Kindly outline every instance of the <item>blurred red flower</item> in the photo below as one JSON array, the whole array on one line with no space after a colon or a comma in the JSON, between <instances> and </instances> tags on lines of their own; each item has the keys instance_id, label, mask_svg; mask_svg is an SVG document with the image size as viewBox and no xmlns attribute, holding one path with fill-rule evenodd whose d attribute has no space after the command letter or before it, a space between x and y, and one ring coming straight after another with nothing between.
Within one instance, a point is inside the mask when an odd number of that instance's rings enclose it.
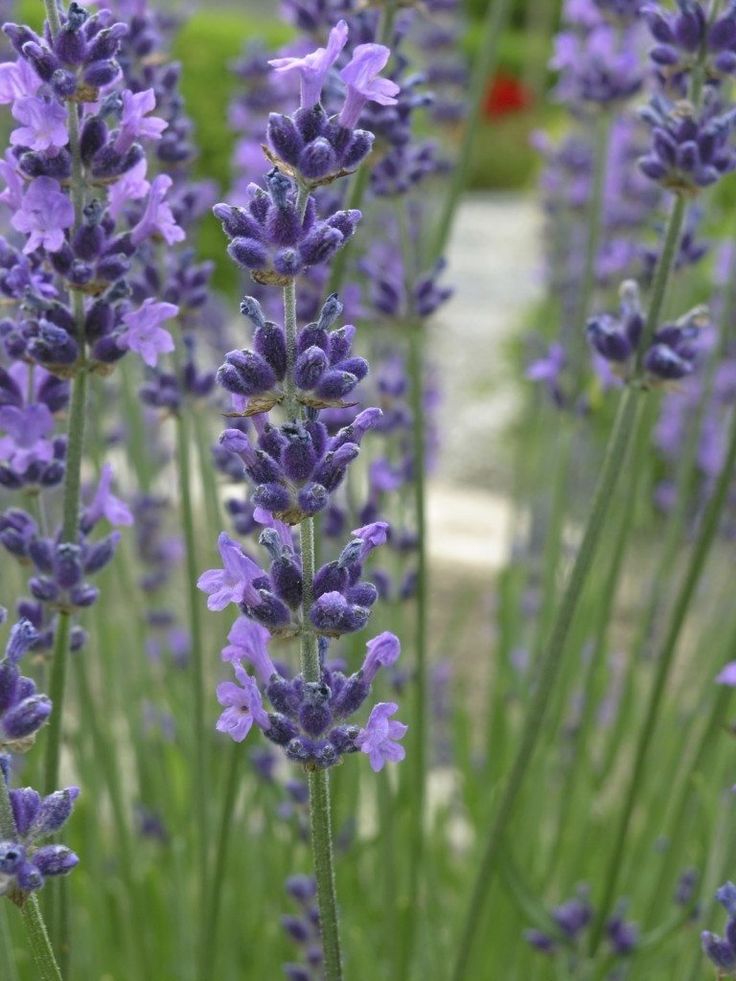
<instances>
[{"instance_id":1,"label":"blurred red flower","mask_svg":"<svg viewBox=\"0 0 736 981\"><path fill-rule=\"evenodd\" d=\"M507 73L499 72L488 84L483 105L483 109L485 117L492 118L507 115L523 111L531 106L533 102L532 92L516 77Z\"/></svg>"}]
</instances>

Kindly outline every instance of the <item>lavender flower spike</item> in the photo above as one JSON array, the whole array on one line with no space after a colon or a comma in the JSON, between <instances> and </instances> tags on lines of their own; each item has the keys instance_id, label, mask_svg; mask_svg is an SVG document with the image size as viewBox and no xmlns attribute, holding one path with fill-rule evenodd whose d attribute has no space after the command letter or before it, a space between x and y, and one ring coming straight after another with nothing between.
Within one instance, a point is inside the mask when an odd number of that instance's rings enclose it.
<instances>
[{"instance_id":1,"label":"lavender flower spike","mask_svg":"<svg viewBox=\"0 0 736 981\"><path fill-rule=\"evenodd\" d=\"M319 48L303 57L286 57L270 60L269 65L277 72L283 74L298 72L300 76L301 88L301 108L308 109L319 103L323 86L329 72L345 46L348 35L348 25L343 19L330 31L326 48Z\"/></svg>"}]
</instances>

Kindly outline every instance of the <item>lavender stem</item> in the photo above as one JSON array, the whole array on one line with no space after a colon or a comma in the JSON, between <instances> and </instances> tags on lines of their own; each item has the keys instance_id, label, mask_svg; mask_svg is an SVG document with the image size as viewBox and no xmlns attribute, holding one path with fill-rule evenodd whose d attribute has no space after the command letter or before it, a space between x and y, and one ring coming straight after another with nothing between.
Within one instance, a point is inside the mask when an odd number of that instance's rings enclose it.
<instances>
[{"instance_id":1,"label":"lavender stem","mask_svg":"<svg viewBox=\"0 0 736 981\"><path fill-rule=\"evenodd\" d=\"M206 906L207 890L207 773L205 738L204 677L202 658L203 644L200 605L201 598L196 586L199 568L196 551L196 537L192 496L191 435L185 412L181 410L176 416L177 463L181 500L188 596L188 614L192 656L191 676L195 766L195 801L197 828L197 857L201 903Z\"/></svg>"},{"instance_id":2,"label":"lavender stem","mask_svg":"<svg viewBox=\"0 0 736 981\"><path fill-rule=\"evenodd\" d=\"M467 913L452 977L457 981L467 976L471 951L481 920L486 897L497 868L497 856L532 756L542 733L550 698L563 658L567 639L583 588L597 551L605 521L622 469L630 438L639 425L641 400L638 392L629 387L622 393L583 539L568 581L546 651L540 664L535 690L523 728L522 741L512 765L507 784L489 833Z\"/></svg>"},{"instance_id":3,"label":"lavender stem","mask_svg":"<svg viewBox=\"0 0 736 981\"><path fill-rule=\"evenodd\" d=\"M727 454L706 512L682 586L672 608L673 614L669 629L656 661L657 669L650 695L644 724L639 735L630 781L624 801L624 805L614 838L614 844L608 866L602 900L597 907L598 913L591 935L591 954L596 951L602 938L607 916L613 900L621 869L623 851L631 817L659 716L659 711L682 628L717 531L721 512L727 496L736 461L736 412L732 417Z\"/></svg>"},{"instance_id":4,"label":"lavender stem","mask_svg":"<svg viewBox=\"0 0 736 981\"><path fill-rule=\"evenodd\" d=\"M342 981L342 969L332 840L329 780L327 770L310 770L308 774L311 837L323 949L325 977L326 981ZM306 682L320 681L321 668L317 636L309 626L309 613L313 600L313 581L316 569L315 536L315 521L310 516L298 523L302 565L302 598L301 671ZM293 279L283 289L284 318L287 358L285 385L285 410L289 418L298 419L303 413L296 398L296 387L294 379L297 343L296 285ZM308 190L300 183L297 198L297 211L300 216L304 215L308 199Z\"/></svg>"}]
</instances>

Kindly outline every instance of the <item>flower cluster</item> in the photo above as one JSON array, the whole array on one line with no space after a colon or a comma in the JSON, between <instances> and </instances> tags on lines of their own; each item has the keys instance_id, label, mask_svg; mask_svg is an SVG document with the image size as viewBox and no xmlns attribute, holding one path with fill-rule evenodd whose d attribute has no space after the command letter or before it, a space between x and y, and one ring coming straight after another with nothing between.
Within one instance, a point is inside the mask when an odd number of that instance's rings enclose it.
<instances>
[{"instance_id":1,"label":"flower cluster","mask_svg":"<svg viewBox=\"0 0 736 981\"><path fill-rule=\"evenodd\" d=\"M327 262L352 236L361 216L358 210L338 210L325 220L317 218L315 199L308 198L302 215L297 208L297 189L294 181L275 167L266 176L267 191L255 184L249 186L249 205L244 208L223 204L216 205L214 211L230 241L227 252L237 263L250 271L255 281L265 285L286 285L309 266Z\"/></svg>"},{"instance_id":2,"label":"flower cluster","mask_svg":"<svg viewBox=\"0 0 736 981\"><path fill-rule=\"evenodd\" d=\"M373 147L374 132L355 128L366 103L372 101L384 106L395 105L399 87L393 81L378 77L390 57L388 47L374 43L358 45L354 50L352 60L339 72L346 89L345 101L339 114L329 117L320 102L323 87L329 73L345 46L348 36L348 24L342 19L330 32L326 48L321 48L303 57L281 57L269 62L278 73L299 74L301 86L301 107L293 116L271 113L268 124L268 139L276 164L286 168L303 183L312 186L330 182L351 172L365 159Z\"/></svg>"},{"instance_id":3,"label":"flower cluster","mask_svg":"<svg viewBox=\"0 0 736 981\"><path fill-rule=\"evenodd\" d=\"M652 36L656 43L650 52L650 57L657 66L663 82L677 88L681 85L683 78L695 68L702 65L711 81L734 74L736 70L736 10L732 3L710 22L703 6L696 0L678 0L676 10L668 10L659 4L646 4L642 9Z\"/></svg>"},{"instance_id":4,"label":"flower cluster","mask_svg":"<svg viewBox=\"0 0 736 981\"><path fill-rule=\"evenodd\" d=\"M291 981L312 981L317 977L322 965L323 959L319 926L319 914L316 902L316 882L312 877L304 875L293 875L286 880L286 891L289 896L299 907L299 915L285 915L280 919L286 934L299 950L303 958L303 963L288 963L283 965L284 975Z\"/></svg>"},{"instance_id":5,"label":"flower cluster","mask_svg":"<svg viewBox=\"0 0 736 981\"><path fill-rule=\"evenodd\" d=\"M5 752L23 752L31 746L39 729L46 723L51 711L51 703L46 695L38 693L33 680L20 674L18 662L39 637L29 620L21 619L11 630L0 665L0 749Z\"/></svg>"},{"instance_id":6,"label":"flower cluster","mask_svg":"<svg viewBox=\"0 0 736 981\"><path fill-rule=\"evenodd\" d=\"M366 656L360 671L348 676L324 663L320 681L308 682L301 674L291 677L281 674L267 652L268 632L245 617L236 622L229 635L230 644L222 650L223 659L232 663L238 684L226 681L218 685L217 698L224 708L216 727L238 742L244 740L255 723L269 740L284 749L288 758L313 769L322 769L338 764L341 755L362 751L368 755L373 769L379 771L386 761L402 760L405 752L398 742L406 732L406 726L391 719L398 707L393 703L379 703L374 706L365 727L350 725L348 721L363 705L370 693L373 680L381 667L392 665L399 658L399 640L389 632L379 635L368 643ZM255 678L245 671L243 660L253 667L273 711L265 711L261 690Z\"/></svg>"},{"instance_id":7,"label":"flower cluster","mask_svg":"<svg viewBox=\"0 0 736 981\"><path fill-rule=\"evenodd\" d=\"M728 882L717 890L716 899L724 908L728 915L725 936L721 937L709 931L702 931L701 936L701 942L704 953L716 968L720 976L727 975L732 976L736 970L736 885Z\"/></svg>"},{"instance_id":8,"label":"flower cluster","mask_svg":"<svg viewBox=\"0 0 736 981\"><path fill-rule=\"evenodd\" d=\"M46 878L66 874L79 863L77 856L65 846L58 844L43 844L44 840L57 833L67 821L79 792L78 787L72 787L41 797L34 789L27 788L4 791L8 793L13 823L12 836L6 826L0 834L0 896L7 895L22 905L24 895L43 887ZM18 665L22 657L37 644L39 637L32 623L22 618L11 628L0 665L0 749L5 753L23 754L32 747L37 733L49 718L52 708L51 700L44 694L38 692L32 679L21 675ZM0 760L0 779L7 783L9 778L9 756L1 755ZM5 611L0 607L0 624L5 619Z\"/></svg>"},{"instance_id":9,"label":"flower cluster","mask_svg":"<svg viewBox=\"0 0 736 981\"><path fill-rule=\"evenodd\" d=\"M261 533L260 542L270 553L272 560L268 574L243 551L240 546L223 531L218 544L224 568L205 571L198 581L198 587L208 594L208 608L217 612L232 603L238 605L247 616L276 636L293 636L305 626L300 617L304 594L302 568L294 548L290 528L278 521L271 521L271 526ZM375 586L360 579L364 561L371 551L385 542L388 530L385 523L377 522L353 532L354 537L336 560L327 563L316 571L310 592L312 602L306 614L313 630L326 637L336 637L361 630L366 624L378 595Z\"/></svg>"},{"instance_id":10,"label":"flower cluster","mask_svg":"<svg viewBox=\"0 0 736 981\"><path fill-rule=\"evenodd\" d=\"M627 10L626 17L611 19L604 16L604 4L582 4L584 17L573 3L567 3L566 10L568 28L557 35L555 51L551 66L561 73L555 94L561 102L589 110L593 108L610 107L629 99L641 89L643 80L640 58L637 51L639 36L639 18Z\"/></svg>"},{"instance_id":11,"label":"flower cluster","mask_svg":"<svg viewBox=\"0 0 736 981\"><path fill-rule=\"evenodd\" d=\"M305 326L297 338L297 358L293 375L300 404L314 408L342 407L344 398L352 392L369 370L365 359L352 356L351 346L356 327L347 325L335 330L329 330L340 315L343 308L335 293L327 298L320 313L319 320ZM267 320L256 298L246 297L241 304L241 311L254 325L254 351L244 350L229 352L217 374L217 382L233 395L234 409L246 415L263 413L284 399L283 383L286 373L286 340L283 327Z\"/></svg>"},{"instance_id":12,"label":"flower cluster","mask_svg":"<svg viewBox=\"0 0 736 981\"><path fill-rule=\"evenodd\" d=\"M318 420L297 421L275 426L256 422L258 437L255 447L247 434L238 429L226 429L221 436L221 445L241 458L246 472L256 486L251 499L255 505L270 513L276 518L289 524L297 524L306 517L315 515L327 507L329 496L343 481L350 463L359 455L360 445L365 433L373 427L380 416L380 409L366 409L359 413L351 423L330 437L326 426Z\"/></svg>"},{"instance_id":13,"label":"flower cluster","mask_svg":"<svg viewBox=\"0 0 736 981\"><path fill-rule=\"evenodd\" d=\"M586 327L588 339L594 350L609 363L615 373L627 380L631 379L636 369L644 323L644 317L636 284L627 280L620 288L620 309L618 315L604 314L590 318ZM655 330L651 343L640 359L649 381L656 382L677 381L692 372L697 356L703 330L710 323L707 310L703 306L694 308L673 324L665 324Z\"/></svg>"},{"instance_id":14,"label":"flower cluster","mask_svg":"<svg viewBox=\"0 0 736 981\"><path fill-rule=\"evenodd\" d=\"M27 365L16 361L7 370L0 365L0 430L5 434L0 436L0 485L11 490L24 489L28 490L56 486L63 480L66 449L66 438L55 434L55 414L66 407L68 400L68 384L38 366L32 374Z\"/></svg>"},{"instance_id":15,"label":"flower cluster","mask_svg":"<svg viewBox=\"0 0 736 981\"><path fill-rule=\"evenodd\" d=\"M652 143L650 152L640 160L640 168L645 175L675 193L693 195L703 188L713 184L736 167L736 153L730 143L736 115L736 110L721 111L714 101L697 110L689 103L683 101L673 104L659 95L641 113L642 117L651 127Z\"/></svg>"},{"instance_id":16,"label":"flower cluster","mask_svg":"<svg viewBox=\"0 0 736 981\"><path fill-rule=\"evenodd\" d=\"M10 802L17 835L11 840L0 841L0 895L26 894L41 889L47 878L68 874L79 862L77 855L62 844L43 844L44 840L56 834L68 820L79 791L77 787L71 787L42 797L32 788L13 789L9 791Z\"/></svg>"},{"instance_id":17,"label":"flower cluster","mask_svg":"<svg viewBox=\"0 0 736 981\"><path fill-rule=\"evenodd\" d=\"M550 911L550 917L557 930L556 935L535 929L527 930L524 936L531 946L545 954L556 954L560 949L569 948L573 950L580 945L587 929L592 922L594 911L588 899L588 890L584 887L580 887L576 896L554 908ZM639 939L639 929L635 924L624 918L622 906L607 921L605 927L605 935L609 943L611 955L615 957L626 957L636 949Z\"/></svg>"}]
</instances>

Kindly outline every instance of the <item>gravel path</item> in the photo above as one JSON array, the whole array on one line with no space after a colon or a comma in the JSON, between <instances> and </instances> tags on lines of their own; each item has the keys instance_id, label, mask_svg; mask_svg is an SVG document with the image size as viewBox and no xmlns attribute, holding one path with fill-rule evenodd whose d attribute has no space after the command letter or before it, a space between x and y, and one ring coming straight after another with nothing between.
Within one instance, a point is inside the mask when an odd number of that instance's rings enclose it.
<instances>
[{"instance_id":1,"label":"gravel path","mask_svg":"<svg viewBox=\"0 0 736 981\"><path fill-rule=\"evenodd\" d=\"M518 402L518 381L508 360L507 343L517 332L527 310L540 294L539 253L541 217L533 199L526 195L469 195L461 206L449 250L447 279L457 291L434 324L431 345L434 360L441 369L446 425L439 476L443 482L468 482L487 489L498 475L493 458L499 439Z\"/></svg>"},{"instance_id":2,"label":"gravel path","mask_svg":"<svg viewBox=\"0 0 736 981\"><path fill-rule=\"evenodd\" d=\"M532 199L526 195L468 195L460 210L449 251L448 280L456 287L456 293L432 327L431 348L433 361L441 368L443 399L443 435L438 471L430 482L428 507L429 549L433 566L448 563L464 567L473 579L504 564L507 557L511 526L511 505L501 492L505 482L504 430L519 404L520 386L507 354L508 343L518 331L529 306L539 297L540 237L541 217Z\"/></svg>"}]
</instances>

